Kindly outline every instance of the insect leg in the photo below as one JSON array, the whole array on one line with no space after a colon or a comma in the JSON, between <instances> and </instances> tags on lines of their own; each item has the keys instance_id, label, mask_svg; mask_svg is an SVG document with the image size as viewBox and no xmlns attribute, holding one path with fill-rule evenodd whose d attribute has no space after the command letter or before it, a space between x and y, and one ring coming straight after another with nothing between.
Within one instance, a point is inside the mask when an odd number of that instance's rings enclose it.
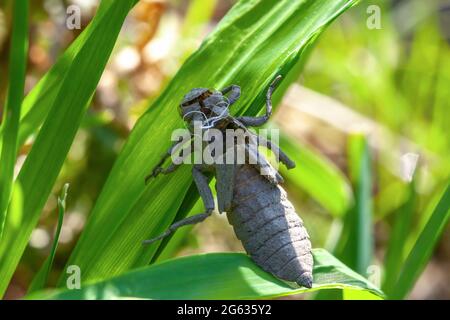
<instances>
[{"instance_id":1,"label":"insect leg","mask_svg":"<svg viewBox=\"0 0 450 320\"><path fill-rule=\"evenodd\" d=\"M144 240L142 244L150 244L158 240L160 240L168 236L174 232L179 228L187 225L196 224L201 222L211 215L214 208L214 199L211 191L209 185L207 177L203 174L197 166L194 166L192 171L193 177L201 197L204 203L207 212L188 217L176 222L169 227L164 233L154 238L148 240Z\"/></svg>"},{"instance_id":2,"label":"insect leg","mask_svg":"<svg viewBox=\"0 0 450 320\"><path fill-rule=\"evenodd\" d=\"M281 176L270 164L264 156L259 153L255 145L251 143L252 144L246 145L246 152L247 150L249 164L255 166L266 179L273 184L277 185L284 182L284 180Z\"/></svg>"},{"instance_id":3,"label":"insect leg","mask_svg":"<svg viewBox=\"0 0 450 320\"><path fill-rule=\"evenodd\" d=\"M282 77L279 74L270 85L266 95L266 114L262 116L256 117L243 116L241 117L235 118L244 125L247 126L255 127L260 126L266 123L269 119L272 113L272 100L271 102L272 95Z\"/></svg>"},{"instance_id":4,"label":"insect leg","mask_svg":"<svg viewBox=\"0 0 450 320\"><path fill-rule=\"evenodd\" d=\"M262 145L273 151L281 163L284 163L288 169L292 169L296 166L295 162L288 157L279 147L279 146L272 142L273 141L268 140L263 137L258 135L257 137L258 141L258 145Z\"/></svg>"},{"instance_id":5,"label":"insect leg","mask_svg":"<svg viewBox=\"0 0 450 320\"><path fill-rule=\"evenodd\" d=\"M168 168L164 169L162 166L164 163L172 154L177 148L182 146L182 142L178 141L176 141L168 150L162 157L158 164L153 168L151 173L145 178L145 184L148 184L149 180L156 177L161 173L166 174L168 174L175 171L181 164L177 164L171 163ZM180 150L181 154L182 150Z\"/></svg>"},{"instance_id":6,"label":"insect leg","mask_svg":"<svg viewBox=\"0 0 450 320\"><path fill-rule=\"evenodd\" d=\"M206 176L200 171L201 165L195 165L192 170L193 179L196 184L199 193L201 197L207 212L212 212L214 209L214 198L211 190L209 186L209 182L207 176Z\"/></svg>"},{"instance_id":7,"label":"insect leg","mask_svg":"<svg viewBox=\"0 0 450 320\"><path fill-rule=\"evenodd\" d=\"M164 168L159 171L160 173L165 174L169 174L173 172L178 168L179 168L181 164L179 164L171 163L168 167L164 169Z\"/></svg>"},{"instance_id":8,"label":"insect leg","mask_svg":"<svg viewBox=\"0 0 450 320\"><path fill-rule=\"evenodd\" d=\"M212 214L212 210L205 213L198 214L181 220L173 224L162 234L152 239L146 240L143 241L143 244L150 244L158 240L160 240L168 236L174 232L179 228L188 225L195 224L199 223L203 221Z\"/></svg>"},{"instance_id":9,"label":"insect leg","mask_svg":"<svg viewBox=\"0 0 450 320\"><path fill-rule=\"evenodd\" d=\"M229 103L230 105L237 101L239 99L241 92L241 90L239 86L235 85L231 85L221 90L221 93L224 95L231 91L229 98L228 96Z\"/></svg>"}]
</instances>

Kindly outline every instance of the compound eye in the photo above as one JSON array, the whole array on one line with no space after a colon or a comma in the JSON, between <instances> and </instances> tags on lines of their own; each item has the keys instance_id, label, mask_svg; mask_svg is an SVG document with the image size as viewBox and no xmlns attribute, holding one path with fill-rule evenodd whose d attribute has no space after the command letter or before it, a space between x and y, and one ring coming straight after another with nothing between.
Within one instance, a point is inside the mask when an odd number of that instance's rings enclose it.
<instances>
[{"instance_id":1,"label":"compound eye","mask_svg":"<svg viewBox=\"0 0 450 320\"><path fill-rule=\"evenodd\" d=\"M201 111L201 107L199 103L197 102L191 104L186 106L180 105L179 108L180 116L186 121L190 121L193 117L195 113L200 113Z\"/></svg>"},{"instance_id":2,"label":"compound eye","mask_svg":"<svg viewBox=\"0 0 450 320\"><path fill-rule=\"evenodd\" d=\"M202 107L200 110L203 114L205 114L206 117L209 117L210 116L212 112L210 108L203 106ZM199 103L202 105L203 105L203 103Z\"/></svg>"}]
</instances>

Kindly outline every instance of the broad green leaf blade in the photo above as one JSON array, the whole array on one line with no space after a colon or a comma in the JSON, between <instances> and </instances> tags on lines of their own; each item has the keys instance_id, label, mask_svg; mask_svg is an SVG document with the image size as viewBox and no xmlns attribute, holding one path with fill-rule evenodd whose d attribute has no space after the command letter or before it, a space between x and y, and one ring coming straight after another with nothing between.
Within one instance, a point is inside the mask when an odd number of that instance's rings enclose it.
<instances>
[{"instance_id":1,"label":"broad green leaf blade","mask_svg":"<svg viewBox=\"0 0 450 320\"><path fill-rule=\"evenodd\" d=\"M439 239L449 222L450 216L450 185L449 183L443 195L431 216L424 229L421 233L405 262L401 271L399 278L390 295L389 298L396 299L402 299L406 297L428 262Z\"/></svg>"},{"instance_id":2,"label":"broad green leaf blade","mask_svg":"<svg viewBox=\"0 0 450 320\"><path fill-rule=\"evenodd\" d=\"M280 136L280 145L284 152L297 164L296 168L292 170L288 170L283 166L280 167L282 175L285 177L297 187L305 191L326 209L335 217L342 217L353 204L353 196L350 184L346 178L335 165L306 146L299 143L284 135Z\"/></svg>"},{"instance_id":3,"label":"broad green leaf blade","mask_svg":"<svg viewBox=\"0 0 450 320\"><path fill-rule=\"evenodd\" d=\"M218 253L192 256L170 260L123 274L108 280L84 286L79 290L58 291L49 293L39 293L29 296L30 299L162 299L248 299L271 298L332 288L343 288L367 291L379 297L383 297L383 293L367 280L347 267L326 251L322 249L315 249L313 253L315 262L313 289L295 287L280 280L265 272L253 263L248 256L238 253Z\"/></svg>"},{"instance_id":4,"label":"broad green leaf blade","mask_svg":"<svg viewBox=\"0 0 450 320\"><path fill-rule=\"evenodd\" d=\"M28 292L34 292L42 289L46 286L50 272L52 267L58 244L59 238L61 231L63 223L66 205L66 201L69 184L65 184L61 193L60 197L58 197L58 221L54 238L50 254L45 261L41 268L38 272L34 277L32 282L29 287Z\"/></svg>"},{"instance_id":5,"label":"broad green leaf blade","mask_svg":"<svg viewBox=\"0 0 450 320\"><path fill-rule=\"evenodd\" d=\"M342 289L343 295L343 300L383 300L383 298L368 291L354 290L348 289L344 289L343 291Z\"/></svg>"},{"instance_id":6,"label":"broad green leaf blade","mask_svg":"<svg viewBox=\"0 0 450 320\"><path fill-rule=\"evenodd\" d=\"M0 146L0 164L1 168L0 173L0 240L1 242L8 207L11 197L13 186L14 166L16 161L18 140L19 123L22 101L24 93L25 77L28 53L28 30L29 2L26 0L16 0L13 5L13 16L12 37L9 56L9 81L7 99L5 104L4 117L2 124L4 131L2 142Z\"/></svg>"},{"instance_id":7,"label":"broad green leaf blade","mask_svg":"<svg viewBox=\"0 0 450 320\"><path fill-rule=\"evenodd\" d=\"M373 250L372 217L372 193L371 160L370 152L366 137L362 134L355 134L350 136L348 147L348 157L350 173L355 195L355 203L347 215L344 220L343 237L340 241L342 245L337 251L337 256L344 262L360 274L367 275L367 269L372 261Z\"/></svg>"},{"instance_id":8,"label":"broad green leaf blade","mask_svg":"<svg viewBox=\"0 0 450 320\"><path fill-rule=\"evenodd\" d=\"M134 4L135 0L116 0L100 18L96 32L91 33L85 43L73 60L64 77L60 79L61 85L44 123L22 168L16 181L20 186L24 196L22 224L19 229L4 229L4 236L0 245L0 295L4 293L7 285L27 244L30 234L37 223L42 209L50 193L85 112L89 101L93 94L116 40L125 17Z\"/></svg>"},{"instance_id":9,"label":"broad green leaf blade","mask_svg":"<svg viewBox=\"0 0 450 320\"><path fill-rule=\"evenodd\" d=\"M183 123L178 114L177 107L184 94L194 87L209 87L218 89L233 83L242 86L242 97L231 109L232 114L240 114L247 110L247 114L254 114L262 109L267 86L277 74L286 75L302 56L303 52L330 22L356 2L344 0L333 1L299 0L254 0L237 2L199 49L185 63L163 93L139 120L120 154L100 195L68 264L77 264L83 271L83 281L101 280L124 272L129 269L144 265L150 262L157 248L157 244L146 247L140 246L141 242L163 232L173 220L192 181L189 167L185 166L172 175L154 179L147 187L143 180L171 144L170 137L174 129L183 127Z\"/></svg>"}]
</instances>

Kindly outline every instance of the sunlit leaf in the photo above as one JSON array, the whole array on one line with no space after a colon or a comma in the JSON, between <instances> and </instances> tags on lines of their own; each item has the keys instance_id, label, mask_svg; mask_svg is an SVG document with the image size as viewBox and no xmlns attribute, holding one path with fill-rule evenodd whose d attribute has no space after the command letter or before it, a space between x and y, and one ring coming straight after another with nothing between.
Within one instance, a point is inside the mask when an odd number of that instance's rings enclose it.
<instances>
[{"instance_id":1,"label":"sunlit leaf","mask_svg":"<svg viewBox=\"0 0 450 320\"><path fill-rule=\"evenodd\" d=\"M0 176L0 242L2 237L8 207L11 197L13 186L14 167L16 160L16 156L18 141L19 123L22 101L24 93L25 80L28 52L28 26L29 4L27 0L16 0L13 5L13 16L12 37L9 56L10 58L9 81L7 97L2 124L3 135L0 139L0 161L1 165Z\"/></svg>"},{"instance_id":2,"label":"sunlit leaf","mask_svg":"<svg viewBox=\"0 0 450 320\"><path fill-rule=\"evenodd\" d=\"M251 261L248 256L238 253L222 253L191 256L172 260L146 267L100 282L84 286L79 290L64 290L46 293L38 293L29 297L35 299L247 299L270 298L334 288L362 290L378 297L384 297L383 293L367 280L347 267L323 249L315 249L313 253L315 262L313 274L314 282L312 289L306 289L286 283L263 271Z\"/></svg>"}]
</instances>

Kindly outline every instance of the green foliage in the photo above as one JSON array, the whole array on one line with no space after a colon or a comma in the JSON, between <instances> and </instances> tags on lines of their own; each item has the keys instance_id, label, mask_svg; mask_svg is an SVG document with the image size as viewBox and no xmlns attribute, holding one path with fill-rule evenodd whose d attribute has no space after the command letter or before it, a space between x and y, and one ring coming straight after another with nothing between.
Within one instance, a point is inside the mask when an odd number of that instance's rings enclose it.
<instances>
[{"instance_id":1,"label":"green foliage","mask_svg":"<svg viewBox=\"0 0 450 320\"><path fill-rule=\"evenodd\" d=\"M341 263L326 251L322 249L315 249L313 253L315 261L314 272L315 283L312 289L299 288L281 281L263 271L252 262L247 255L235 253L224 253L197 255L171 260L125 273L107 280L85 286L80 290L62 290L36 294L28 297L34 299L248 299L269 298L335 288L345 288L352 291L365 292L376 297L383 297L383 293L368 281Z\"/></svg>"},{"instance_id":2,"label":"green foliage","mask_svg":"<svg viewBox=\"0 0 450 320\"><path fill-rule=\"evenodd\" d=\"M31 283L28 292L34 292L42 289L46 286L56 253L58 242L62 227L66 208L66 201L69 184L65 184L58 200L58 222L52 246L48 257L45 261L38 273L36 274Z\"/></svg>"},{"instance_id":3,"label":"green foliage","mask_svg":"<svg viewBox=\"0 0 450 320\"><path fill-rule=\"evenodd\" d=\"M20 228L13 228L6 222L3 238L0 244L0 294L4 292L24 250L33 229L36 225L43 207L50 193L85 112L90 99L94 92L120 30L122 23L135 1L131 0L112 1L102 15L96 17L100 22L95 23L96 30L83 39L84 44L74 56L73 60L65 71L57 81L61 83L54 90L55 98L50 104L48 114L16 181L17 188L20 188L23 199ZM46 86L44 85L39 89L44 90ZM50 80L49 85L56 84Z\"/></svg>"},{"instance_id":4,"label":"green foliage","mask_svg":"<svg viewBox=\"0 0 450 320\"><path fill-rule=\"evenodd\" d=\"M371 156L367 140L364 135L355 135L350 136L348 152L350 173L355 192L355 204L348 216L352 225L349 235L349 240L348 244L355 250L351 259L353 265L356 271L362 275L366 275L367 269L372 262L373 248L372 208L372 165Z\"/></svg>"},{"instance_id":5,"label":"green foliage","mask_svg":"<svg viewBox=\"0 0 450 320\"><path fill-rule=\"evenodd\" d=\"M395 219L388 248L386 255L385 268L385 274L383 288L388 295L395 286L403 264L405 260L405 243L406 243L411 230L412 220L417 201L416 182L414 179L410 184L409 192L407 201L395 212L394 217Z\"/></svg>"},{"instance_id":6,"label":"green foliage","mask_svg":"<svg viewBox=\"0 0 450 320\"><path fill-rule=\"evenodd\" d=\"M21 112L21 106L24 93L25 77L27 61L28 45L28 18L29 8L27 0L17 0L13 6L13 25L12 38L9 57L10 57L9 85L6 103L5 102L4 118L2 124L3 137L0 137L0 161L1 165L0 176L0 240L1 242L8 207L11 196L13 181L14 167L16 159L16 153L18 142L19 121Z\"/></svg>"},{"instance_id":7,"label":"green foliage","mask_svg":"<svg viewBox=\"0 0 450 320\"><path fill-rule=\"evenodd\" d=\"M425 23L416 29L409 52L403 52L384 0L374 1L383 7L383 30L372 31L363 26L344 28L339 23L323 38L314 54L304 82L315 89L335 97L439 154L434 158L427 187L420 186L423 176L419 171L410 185L400 181L375 161L386 156L372 153L364 136L356 135L349 138L347 157L348 179L335 164L315 150L288 137L281 137L281 146L297 163L297 169L281 172L295 189L300 189L317 202L329 225L341 225L339 244L334 253L347 267L323 249L315 249L314 287L310 290L294 288L262 271L243 254L208 254L169 260L178 250L190 228L181 229L173 237L145 248L140 242L159 234L174 221L203 210L191 178L189 166L182 167L172 176L159 177L145 187L144 178L168 147L172 130L184 126L176 110L181 97L194 86L221 88L234 82L242 87L243 95L231 111L235 114L255 115L262 112L267 84L279 73L285 77L273 100L279 101L290 84L296 80L316 39L332 21L358 1L277 0L239 1L182 67L164 91L139 120L121 151L68 263L81 266L83 286L79 291L34 292L45 287L55 254L64 211L64 197L58 202L59 216L57 231L50 254L29 288L30 298L75 299L109 299L113 298L166 299L182 298L195 299L266 298L306 292L319 291L318 298L359 299L384 299L382 292L364 278L373 259L374 222L392 223L385 261L383 290L388 298L406 298L426 265L449 220L450 192L449 186L442 195L435 192L449 173L448 109L450 98L447 84L450 73L448 45L442 43L435 23ZM14 1L14 22L11 51L10 87L4 121L0 130L1 169L0 174L0 215L9 207L3 237L0 246L0 293L4 292L20 259L52 188L59 187L55 182L99 80L125 18L137 0L103 0L94 19L25 98L20 111L25 71L27 20L25 1ZM191 2L183 27L184 37L193 36L210 19L217 1L196 0ZM12 174L17 150L34 132L39 134L16 181L12 184ZM365 16L365 5L352 12L359 17ZM441 45L430 46L429 39ZM59 284L65 284L64 274Z\"/></svg>"},{"instance_id":8,"label":"green foliage","mask_svg":"<svg viewBox=\"0 0 450 320\"><path fill-rule=\"evenodd\" d=\"M336 256L354 270L364 276L368 276L368 270L373 258L373 236L372 213L372 202L371 198L372 190L372 163L369 148L366 137L362 134L354 134L349 137L348 148L348 165L355 197L354 203L349 209L343 220L343 226L336 250ZM324 296L321 294L318 298L324 299L335 298L344 298L341 292L334 292L329 296Z\"/></svg>"},{"instance_id":9,"label":"green foliage","mask_svg":"<svg viewBox=\"0 0 450 320\"><path fill-rule=\"evenodd\" d=\"M59 92L62 84L61 79L66 76L67 72L82 48L86 47L86 40L94 34L98 34L99 26L105 19L105 16L114 4L114 1L102 1L98 9L95 17L83 32L74 41L71 45L61 56L48 72L43 76L30 93L24 99L20 116L20 124L18 136L18 146L21 146L30 135L37 131L44 121ZM3 126L0 130L0 136L4 134ZM132 3L138 2L136 0Z\"/></svg>"},{"instance_id":10,"label":"green foliage","mask_svg":"<svg viewBox=\"0 0 450 320\"><path fill-rule=\"evenodd\" d=\"M414 245L403 266L398 280L389 297L395 299L402 299L409 293L417 279L425 267L430 258L436 244L449 222L450 218L450 184L448 184L445 191L420 235Z\"/></svg>"},{"instance_id":11,"label":"green foliage","mask_svg":"<svg viewBox=\"0 0 450 320\"><path fill-rule=\"evenodd\" d=\"M355 201L353 206L349 210L344 219L344 226L336 253L339 258L356 271L362 275L366 275L367 269L372 262L373 242L371 194L372 190L371 167L371 159L369 150L365 136L358 134L350 136L348 149L349 167L352 183L355 194Z\"/></svg>"},{"instance_id":12,"label":"green foliage","mask_svg":"<svg viewBox=\"0 0 450 320\"><path fill-rule=\"evenodd\" d=\"M183 167L170 176L153 180L148 186L144 186L144 178L169 146L171 133L176 128L182 128L183 124L176 110L180 98L193 87L205 87L220 88L232 83L240 85L244 94L232 110L232 114L256 114L264 106L264 96L268 85L277 74L286 75L302 56L304 51L324 28L341 13L352 5L355 1L341 1L328 2L291 1L240 1L227 14L198 50L186 62L158 99L138 121L119 156L99 197L68 264L77 264L83 271L83 279L88 282L101 280L149 263L157 250L157 243L147 247L141 245L141 241L162 233L173 221L191 183L189 167Z\"/></svg>"},{"instance_id":13,"label":"green foliage","mask_svg":"<svg viewBox=\"0 0 450 320\"><path fill-rule=\"evenodd\" d=\"M345 104L376 121L377 125L390 130L398 141L390 148L389 141L375 140L376 145L385 149L378 149L374 159L371 191L375 222L379 223L381 230L390 232L383 269L384 275L383 291L389 296L395 291L394 298L406 298L430 257L430 251L436 244L436 238L449 226L443 216L430 225L432 211L439 200L442 184L447 184L450 168L450 140L448 136L449 117L445 115L449 107L450 91L444 84L450 77L450 49L439 27L438 6L435 2L426 5L420 0L407 1L392 7L390 1L376 0L370 2L382 8L382 30L371 30L366 28L364 19L358 18L365 15L366 5L357 6L352 14L344 16L322 36L306 69L304 85L336 98ZM396 169L393 161L400 152L417 152L420 159L412 183L407 183L391 172ZM343 226L336 256L353 268L357 266L341 255L343 240L351 234L355 234L357 225L351 222L351 218L347 217L340 222ZM411 266L405 270L405 265L412 248L416 248L416 269ZM415 246L421 235L423 248ZM408 140L412 144L404 149L402 143ZM405 280L405 288L398 283L400 277ZM428 238L423 234L426 225L429 229ZM400 21L396 26L392 21ZM356 199L358 192L354 190ZM350 216L355 212L349 211Z\"/></svg>"}]
</instances>

